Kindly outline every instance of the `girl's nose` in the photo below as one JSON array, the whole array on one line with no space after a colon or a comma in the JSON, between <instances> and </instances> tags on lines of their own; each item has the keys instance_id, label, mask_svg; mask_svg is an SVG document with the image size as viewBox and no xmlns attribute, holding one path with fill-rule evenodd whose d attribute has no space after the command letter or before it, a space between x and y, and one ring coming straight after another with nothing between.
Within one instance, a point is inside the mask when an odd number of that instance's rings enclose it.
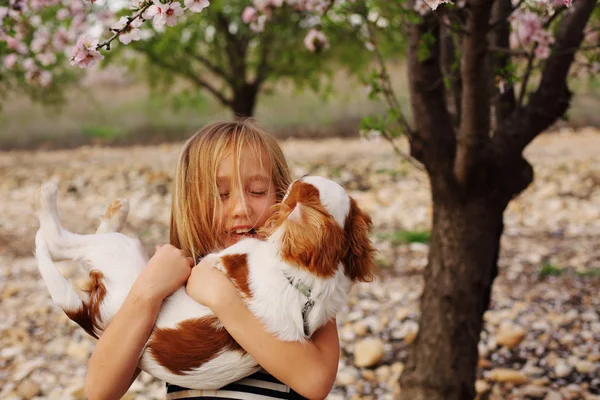
<instances>
[{"instance_id":1,"label":"girl's nose","mask_svg":"<svg viewBox=\"0 0 600 400\"><path fill-rule=\"evenodd\" d=\"M247 200L243 193L232 193L231 204L231 211L232 217L245 217L249 215L248 204Z\"/></svg>"}]
</instances>

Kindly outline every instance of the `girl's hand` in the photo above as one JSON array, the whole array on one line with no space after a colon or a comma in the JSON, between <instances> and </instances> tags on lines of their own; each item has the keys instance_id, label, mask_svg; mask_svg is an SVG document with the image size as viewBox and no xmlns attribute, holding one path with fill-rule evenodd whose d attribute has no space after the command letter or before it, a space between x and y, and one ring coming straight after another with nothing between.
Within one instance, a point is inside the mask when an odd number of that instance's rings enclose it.
<instances>
[{"instance_id":1,"label":"girl's hand","mask_svg":"<svg viewBox=\"0 0 600 400\"><path fill-rule=\"evenodd\" d=\"M133 289L145 294L151 298L162 300L184 285L191 272L194 262L191 257L186 257L183 251L169 244L158 246L154 255L148 262L146 267L136 280Z\"/></svg>"},{"instance_id":2,"label":"girl's hand","mask_svg":"<svg viewBox=\"0 0 600 400\"><path fill-rule=\"evenodd\" d=\"M207 258L203 258L192 270L186 285L186 291L189 296L199 303L212 309L216 306L225 302L232 298L231 296L239 296L239 295L233 284L224 273L213 266L214 259Z\"/></svg>"}]
</instances>

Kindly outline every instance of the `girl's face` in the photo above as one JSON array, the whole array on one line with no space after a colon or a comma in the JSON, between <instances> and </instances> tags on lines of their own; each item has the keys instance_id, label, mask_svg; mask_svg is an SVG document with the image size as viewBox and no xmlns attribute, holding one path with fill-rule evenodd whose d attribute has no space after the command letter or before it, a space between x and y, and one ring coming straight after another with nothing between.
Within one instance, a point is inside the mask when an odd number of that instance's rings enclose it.
<instances>
[{"instance_id":1,"label":"girl's face","mask_svg":"<svg viewBox=\"0 0 600 400\"><path fill-rule=\"evenodd\" d=\"M241 156L239 168L234 165L234 154L230 153L220 162L217 171L217 184L220 198L219 225L221 230L220 234L221 242L226 247L230 246L245 237L256 237L256 230L264 225L271 214L271 208L276 202L276 191L271 172L271 164L263 150L258 154L248 149L243 149ZM238 177L238 168L240 176Z\"/></svg>"}]
</instances>

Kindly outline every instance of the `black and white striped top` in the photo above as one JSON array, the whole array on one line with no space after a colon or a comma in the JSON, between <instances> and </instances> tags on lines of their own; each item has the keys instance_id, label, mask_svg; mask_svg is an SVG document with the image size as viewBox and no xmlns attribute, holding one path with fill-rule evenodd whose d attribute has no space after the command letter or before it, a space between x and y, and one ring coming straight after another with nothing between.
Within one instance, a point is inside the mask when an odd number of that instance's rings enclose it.
<instances>
[{"instance_id":1,"label":"black and white striped top","mask_svg":"<svg viewBox=\"0 0 600 400\"><path fill-rule=\"evenodd\" d=\"M300 400L306 400L306 399L265 371L261 370L243 379L228 385L218 390L208 390L190 389L167 383L167 400L187 399L188 400L206 400L211 399L220 400L224 399L237 400L268 400L277 399Z\"/></svg>"}]
</instances>

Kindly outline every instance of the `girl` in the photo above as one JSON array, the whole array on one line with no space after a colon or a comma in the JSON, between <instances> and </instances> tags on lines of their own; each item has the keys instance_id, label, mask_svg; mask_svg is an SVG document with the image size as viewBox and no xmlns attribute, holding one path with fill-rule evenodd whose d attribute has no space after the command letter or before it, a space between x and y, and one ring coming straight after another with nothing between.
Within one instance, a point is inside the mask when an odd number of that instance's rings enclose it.
<instances>
[{"instance_id":1,"label":"girl","mask_svg":"<svg viewBox=\"0 0 600 400\"><path fill-rule=\"evenodd\" d=\"M336 376L340 350L336 322L332 321L315 333L308 343L282 342L266 331L261 322L249 311L229 279L219 271L201 262L192 269L196 258L228 246L247 236L253 236L269 217L271 206L281 200L290 182L289 169L282 152L274 138L247 120L212 124L202 129L189 139L183 148L177 167L172 206L170 244L159 247L131 289L123 305L100 338L90 360L84 388L89 399L118 399L126 392L139 373L137 366L139 357L150 334L164 298L186 283L186 292L198 302L211 308L230 334L269 374L262 372L217 391L209 393L168 386L167 399L197 398L262 399L271 397L285 399L324 398L332 388Z\"/></svg>"}]
</instances>

